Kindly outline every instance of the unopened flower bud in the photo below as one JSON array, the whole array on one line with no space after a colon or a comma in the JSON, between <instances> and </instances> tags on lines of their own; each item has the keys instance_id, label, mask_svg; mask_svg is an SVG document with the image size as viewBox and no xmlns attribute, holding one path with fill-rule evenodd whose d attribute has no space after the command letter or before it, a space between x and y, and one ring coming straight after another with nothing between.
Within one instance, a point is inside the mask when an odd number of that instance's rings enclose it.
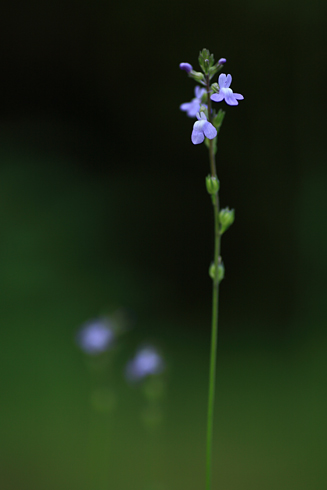
<instances>
[{"instance_id":1,"label":"unopened flower bud","mask_svg":"<svg viewBox=\"0 0 327 490\"><path fill-rule=\"evenodd\" d=\"M221 234L222 234L233 224L235 217L235 213L234 209L230 210L228 209L230 208L225 208L220 211L219 216L219 221L221 226L220 233Z\"/></svg>"},{"instance_id":2,"label":"unopened flower bud","mask_svg":"<svg viewBox=\"0 0 327 490\"><path fill-rule=\"evenodd\" d=\"M181 70L183 70L187 72L188 73L190 73L193 69L192 65L186 62L181 62L179 66Z\"/></svg>"},{"instance_id":3,"label":"unopened flower bud","mask_svg":"<svg viewBox=\"0 0 327 490\"><path fill-rule=\"evenodd\" d=\"M202 72L198 72L192 71L192 72L190 76L195 80L199 82L203 81L204 79L204 74Z\"/></svg>"},{"instance_id":4,"label":"unopened flower bud","mask_svg":"<svg viewBox=\"0 0 327 490\"><path fill-rule=\"evenodd\" d=\"M220 184L218 179L214 176L208 175L206 178L206 186L207 190L210 195L217 194Z\"/></svg>"},{"instance_id":5,"label":"unopened flower bud","mask_svg":"<svg viewBox=\"0 0 327 490\"><path fill-rule=\"evenodd\" d=\"M225 274L225 270L223 262L221 262L221 258L219 258L218 271L218 282L219 282L223 279ZM215 264L212 262L209 268L209 275L214 281L215 277Z\"/></svg>"},{"instance_id":6,"label":"unopened flower bud","mask_svg":"<svg viewBox=\"0 0 327 490\"><path fill-rule=\"evenodd\" d=\"M219 87L218 83L213 83L211 86L211 88L214 93L218 93L219 91Z\"/></svg>"},{"instance_id":7,"label":"unopened flower bud","mask_svg":"<svg viewBox=\"0 0 327 490\"><path fill-rule=\"evenodd\" d=\"M225 64L227 60L224 58L220 58L218 61L218 62L220 65Z\"/></svg>"}]
</instances>

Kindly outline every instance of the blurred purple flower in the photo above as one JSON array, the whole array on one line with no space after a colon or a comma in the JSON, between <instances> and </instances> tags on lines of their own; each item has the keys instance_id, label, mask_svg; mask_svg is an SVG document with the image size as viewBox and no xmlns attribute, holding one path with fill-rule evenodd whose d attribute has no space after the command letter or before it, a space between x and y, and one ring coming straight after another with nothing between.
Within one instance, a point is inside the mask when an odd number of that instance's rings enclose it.
<instances>
[{"instance_id":1,"label":"blurred purple flower","mask_svg":"<svg viewBox=\"0 0 327 490\"><path fill-rule=\"evenodd\" d=\"M105 351L110 347L114 340L114 334L113 329L109 321L105 319L97 319L88 322L82 326L77 335L76 339L77 343L82 350L86 353L92 355L100 354Z\"/></svg>"},{"instance_id":2,"label":"blurred purple flower","mask_svg":"<svg viewBox=\"0 0 327 490\"><path fill-rule=\"evenodd\" d=\"M217 135L217 131L215 127L208 121L204 112L199 113L195 116L197 117L198 121L194 123L191 138L193 144L199 144L203 142L206 136L209 139L214 139Z\"/></svg>"},{"instance_id":3,"label":"blurred purple flower","mask_svg":"<svg viewBox=\"0 0 327 490\"><path fill-rule=\"evenodd\" d=\"M222 65L222 64L226 63L227 60L224 58L220 58L218 62L218 63Z\"/></svg>"},{"instance_id":4,"label":"blurred purple flower","mask_svg":"<svg viewBox=\"0 0 327 490\"><path fill-rule=\"evenodd\" d=\"M126 367L126 376L129 381L138 381L150 375L154 375L159 374L164 370L164 363L162 358L154 347L149 346L143 348L138 351L133 359L129 361Z\"/></svg>"},{"instance_id":5,"label":"blurred purple flower","mask_svg":"<svg viewBox=\"0 0 327 490\"><path fill-rule=\"evenodd\" d=\"M219 89L219 93L212 94L210 98L215 102L219 102L223 100L229 105L238 105L238 100L242 100L245 98L240 94L232 92L234 91L230 88L232 77L229 73L227 76L224 74L220 74L218 81Z\"/></svg>"},{"instance_id":6,"label":"blurred purple flower","mask_svg":"<svg viewBox=\"0 0 327 490\"><path fill-rule=\"evenodd\" d=\"M187 72L188 73L192 71L193 69L192 65L186 62L181 62L179 66L181 70L183 70Z\"/></svg>"},{"instance_id":7,"label":"blurred purple flower","mask_svg":"<svg viewBox=\"0 0 327 490\"><path fill-rule=\"evenodd\" d=\"M201 105L201 100L203 95L206 91L205 89L200 87L201 86L196 86L195 89L195 98L193 98L191 102L181 104L180 109L181 110L186 112L189 117L196 117L196 115L200 110ZM207 107L204 103L203 106Z\"/></svg>"}]
</instances>

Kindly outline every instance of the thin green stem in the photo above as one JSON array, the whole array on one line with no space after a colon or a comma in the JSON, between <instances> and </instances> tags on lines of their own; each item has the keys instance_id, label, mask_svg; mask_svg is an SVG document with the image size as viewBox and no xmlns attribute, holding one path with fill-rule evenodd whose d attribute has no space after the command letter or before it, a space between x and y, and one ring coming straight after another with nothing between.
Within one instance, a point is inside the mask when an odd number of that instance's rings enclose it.
<instances>
[{"instance_id":1,"label":"thin green stem","mask_svg":"<svg viewBox=\"0 0 327 490\"><path fill-rule=\"evenodd\" d=\"M215 389L216 367L217 340L218 338L218 316L219 284L218 271L219 261L220 245L219 222L218 218L219 214L219 205L218 194L216 194L213 201L215 228L215 239L214 252L215 276L213 280L212 311L211 347L210 352L209 386L208 407L207 432L206 463L206 490L211 490L212 464L213 427L214 413Z\"/></svg>"},{"instance_id":2,"label":"thin green stem","mask_svg":"<svg viewBox=\"0 0 327 490\"><path fill-rule=\"evenodd\" d=\"M211 490L212 468L213 425L214 417L215 386L216 370L216 360L218 333L219 278L219 273L218 269L219 265L220 247L219 214L219 198L218 193L212 196L214 215L214 271L212 305L212 320L211 339L210 358L209 381L208 409L207 430L206 461L206 490ZM215 158L213 147L213 140L210 140L209 153L211 172L212 177L217 177L216 171ZM210 91L209 80L207 77L208 111L208 118L211 122L212 117L211 114Z\"/></svg>"},{"instance_id":3,"label":"thin green stem","mask_svg":"<svg viewBox=\"0 0 327 490\"><path fill-rule=\"evenodd\" d=\"M214 151L213 142L215 140L209 140L209 152L210 168L212 177L217 177ZM210 82L208 75L206 78L207 102L208 110L208 119L212 124L212 115L211 104L210 93L211 95Z\"/></svg>"}]
</instances>

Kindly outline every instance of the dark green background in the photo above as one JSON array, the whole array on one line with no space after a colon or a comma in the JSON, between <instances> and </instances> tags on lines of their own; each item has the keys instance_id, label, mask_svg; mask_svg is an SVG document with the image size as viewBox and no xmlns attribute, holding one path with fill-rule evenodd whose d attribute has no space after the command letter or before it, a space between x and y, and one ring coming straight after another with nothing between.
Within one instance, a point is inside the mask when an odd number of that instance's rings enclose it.
<instances>
[{"instance_id":1,"label":"dark green background","mask_svg":"<svg viewBox=\"0 0 327 490\"><path fill-rule=\"evenodd\" d=\"M246 97L237 108L229 107L219 137L218 165L222 205L236 208L236 222L223 238L222 253L227 273L221 288L214 473L214 489L235 490L325 490L327 482L326 457L326 402L327 239L326 226L327 198L325 73L327 34L325 1L256 1L206 2L131 2L76 1L36 2L7 2L0 20L0 363L1 373L0 436L0 486L2 490L80 489L91 490L198 490L204 487L204 460L211 289L207 272L212 254L212 213L203 182L209 168L204 144L194 147L189 140L193 121L178 110L180 104L193 98L194 83L177 67L184 60L196 67L198 51L207 46L217 57L227 57L226 72L233 75L232 88ZM120 340L110 373L118 407L112 416L92 413L88 403L90 381L84 360L73 343L76 330L85 320L125 307L134 319L134 327ZM166 354L168 390L163 404L164 422L157 434L147 433L139 418L145 401L138 390L127 387L122 376L123 365L141 341L156 341Z\"/></svg>"}]
</instances>

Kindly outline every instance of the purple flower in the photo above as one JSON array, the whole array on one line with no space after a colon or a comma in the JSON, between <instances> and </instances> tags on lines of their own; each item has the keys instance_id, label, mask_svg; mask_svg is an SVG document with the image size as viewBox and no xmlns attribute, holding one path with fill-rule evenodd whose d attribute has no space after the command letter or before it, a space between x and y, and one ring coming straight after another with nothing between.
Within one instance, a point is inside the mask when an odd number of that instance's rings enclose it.
<instances>
[{"instance_id":1,"label":"purple flower","mask_svg":"<svg viewBox=\"0 0 327 490\"><path fill-rule=\"evenodd\" d=\"M162 358L154 347L149 346L143 348L138 351L133 359L127 364L126 369L126 376L129 381L138 381L150 375L160 374L164 369L164 363Z\"/></svg>"},{"instance_id":2,"label":"purple flower","mask_svg":"<svg viewBox=\"0 0 327 490\"><path fill-rule=\"evenodd\" d=\"M219 102L223 100L230 105L238 105L238 100L242 100L245 98L240 94L232 92L234 91L230 88L232 77L229 73L227 76L224 74L220 74L218 81L219 89L219 93L212 94L210 98L215 102Z\"/></svg>"},{"instance_id":3,"label":"purple flower","mask_svg":"<svg viewBox=\"0 0 327 490\"><path fill-rule=\"evenodd\" d=\"M204 141L205 135L209 139L214 139L217 135L217 131L215 127L209 122L203 112L196 114L198 121L194 123L191 138L193 144L199 144Z\"/></svg>"},{"instance_id":4,"label":"purple flower","mask_svg":"<svg viewBox=\"0 0 327 490\"><path fill-rule=\"evenodd\" d=\"M188 73L190 73L193 69L192 65L186 62L181 62L179 66L181 70L183 70L187 72Z\"/></svg>"},{"instance_id":5,"label":"purple flower","mask_svg":"<svg viewBox=\"0 0 327 490\"><path fill-rule=\"evenodd\" d=\"M88 354L93 355L99 354L105 351L109 348L112 343L114 339L114 333L111 325L109 321L105 319L98 319L86 323L80 330L77 335L76 340L81 349Z\"/></svg>"},{"instance_id":6,"label":"purple flower","mask_svg":"<svg viewBox=\"0 0 327 490\"><path fill-rule=\"evenodd\" d=\"M203 95L206 91L205 89L200 87L201 86L196 86L195 89L195 98L193 98L191 102L181 104L180 109L181 110L186 112L189 117L196 117L196 115L200 110L201 105L201 101ZM203 105L206 107L206 105L202 104Z\"/></svg>"},{"instance_id":7,"label":"purple flower","mask_svg":"<svg viewBox=\"0 0 327 490\"><path fill-rule=\"evenodd\" d=\"M225 64L227 60L224 58L220 58L218 61L218 62L220 65Z\"/></svg>"}]
</instances>

